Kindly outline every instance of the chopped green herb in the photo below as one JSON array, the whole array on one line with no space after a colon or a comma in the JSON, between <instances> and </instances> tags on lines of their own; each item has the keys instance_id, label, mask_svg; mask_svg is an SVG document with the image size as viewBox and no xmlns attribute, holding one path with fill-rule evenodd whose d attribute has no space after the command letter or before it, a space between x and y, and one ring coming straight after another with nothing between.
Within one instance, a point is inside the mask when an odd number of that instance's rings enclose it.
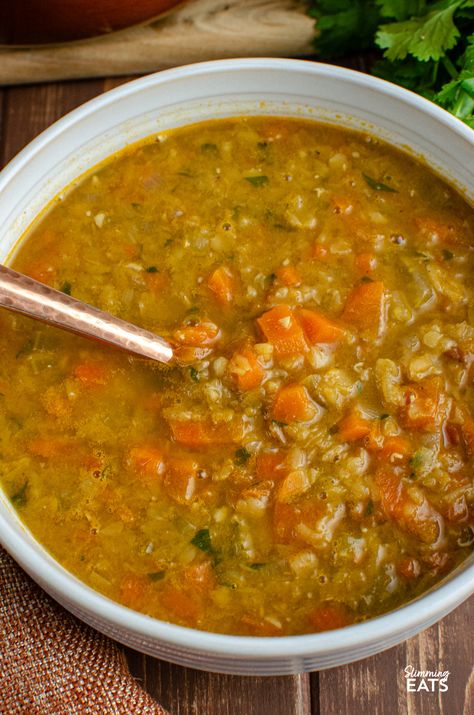
<instances>
[{"instance_id":1,"label":"chopped green herb","mask_svg":"<svg viewBox=\"0 0 474 715\"><path fill-rule=\"evenodd\" d=\"M264 175L260 175L256 176L251 176L245 177L246 181L247 181L256 187L260 187L268 183L268 177Z\"/></svg>"},{"instance_id":2,"label":"chopped green herb","mask_svg":"<svg viewBox=\"0 0 474 715\"><path fill-rule=\"evenodd\" d=\"M14 506L20 508L25 506L27 502L27 495L26 493L28 485L28 480L26 480L20 489L15 493L11 496L10 500Z\"/></svg>"},{"instance_id":3,"label":"chopped green herb","mask_svg":"<svg viewBox=\"0 0 474 715\"><path fill-rule=\"evenodd\" d=\"M286 423L276 420L272 420L272 423L279 427L286 427L287 425Z\"/></svg>"},{"instance_id":4,"label":"chopped green herb","mask_svg":"<svg viewBox=\"0 0 474 715\"><path fill-rule=\"evenodd\" d=\"M199 374L196 368L192 366L189 369L191 379L195 382L199 382Z\"/></svg>"},{"instance_id":5,"label":"chopped green herb","mask_svg":"<svg viewBox=\"0 0 474 715\"><path fill-rule=\"evenodd\" d=\"M199 310L200 310L198 306L193 306L188 309L187 308L186 314L191 314L199 312Z\"/></svg>"},{"instance_id":6,"label":"chopped green herb","mask_svg":"<svg viewBox=\"0 0 474 715\"><path fill-rule=\"evenodd\" d=\"M166 571L162 571L152 572L147 574L148 578L153 582L155 582L163 580L166 574Z\"/></svg>"},{"instance_id":7,"label":"chopped green herb","mask_svg":"<svg viewBox=\"0 0 474 715\"><path fill-rule=\"evenodd\" d=\"M268 564L261 562L263 563L253 563L248 566L253 570L259 570L266 566Z\"/></svg>"},{"instance_id":8,"label":"chopped green herb","mask_svg":"<svg viewBox=\"0 0 474 715\"><path fill-rule=\"evenodd\" d=\"M386 184L376 180L364 173L362 175L367 184L374 190L387 192L398 193L397 189L393 188Z\"/></svg>"},{"instance_id":9,"label":"chopped green herb","mask_svg":"<svg viewBox=\"0 0 474 715\"><path fill-rule=\"evenodd\" d=\"M245 465L251 456L250 452L244 447L243 447L236 450L235 455L235 460L234 458L235 463L239 466L241 466Z\"/></svg>"},{"instance_id":10,"label":"chopped green herb","mask_svg":"<svg viewBox=\"0 0 474 715\"><path fill-rule=\"evenodd\" d=\"M131 205L133 208L137 210L141 208L142 207L142 203L132 202Z\"/></svg>"},{"instance_id":11,"label":"chopped green herb","mask_svg":"<svg viewBox=\"0 0 474 715\"><path fill-rule=\"evenodd\" d=\"M364 276L361 278L361 282L364 283L369 283L373 282L373 279L368 276Z\"/></svg>"},{"instance_id":12,"label":"chopped green herb","mask_svg":"<svg viewBox=\"0 0 474 715\"><path fill-rule=\"evenodd\" d=\"M362 381L358 380L356 383L356 387L358 394L361 394L363 390L364 385L363 385Z\"/></svg>"},{"instance_id":13,"label":"chopped green herb","mask_svg":"<svg viewBox=\"0 0 474 715\"><path fill-rule=\"evenodd\" d=\"M424 461L423 455L419 452L415 452L413 456L409 461L410 466L415 470L422 466Z\"/></svg>"},{"instance_id":14,"label":"chopped green herb","mask_svg":"<svg viewBox=\"0 0 474 715\"><path fill-rule=\"evenodd\" d=\"M218 155L219 151L217 145L213 143L203 143L200 148L202 153L207 155L216 156Z\"/></svg>"},{"instance_id":15,"label":"chopped green herb","mask_svg":"<svg viewBox=\"0 0 474 715\"><path fill-rule=\"evenodd\" d=\"M270 273L272 274L269 274L267 278L272 285L274 283L277 277L275 273Z\"/></svg>"},{"instance_id":16,"label":"chopped green herb","mask_svg":"<svg viewBox=\"0 0 474 715\"><path fill-rule=\"evenodd\" d=\"M72 286L70 282L67 281L63 283L60 289L61 291L67 295L71 295Z\"/></svg>"},{"instance_id":17,"label":"chopped green herb","mask_svg":"<svg viewBox=\"0 0 474 715\"><path fill-rule=\"evenodd\" d=\"M374 504L372 500L373 499L369 499L365 511L365 516L369 516L373 513L374 509Z\"/></svg>"},{"instance_id":18,"label":"chopped green herb","mask_svg":"<svg viewBox=\"0 0 474 715\"><path fill-rule=\"evenodd\" d=\"M169 238L164 242L164 246L167 247L171 246L173 244L174 240L173 238Z\"/></svg>"},{"instance_id":19,"label":"chopped green herb","mask_svg":"<svg viewBox=\"0 0 474 715\"><path fill-rule=\"evenodd\" d=\"M268 145L268 142L264 141L261 141L257 142L257 147L260 149L267 149Z\"/></svg>"},{"instance_id":20,"label":"chopped green herb","mask_svg":"<svg viewBox=\"0 0 474 715\"><path fill-rule=\"evenodd\" d=\"M202 529L198 531L191 540L191 544L198 548L206 553L212 553L213 551L210 535L209 529Z\"/></svg>"},{"instance_id":21,"label":"chopped green herb","mask_svg":"<svg viewBox=\"0 0 474 715\"><path fill-rule=\"evenodd\" d=\"M448 261L453 259L454 258L454 254L449 250L447 249L443 249L443 256L444 260Z\"/></svg>"},{"instance_id":22,"label":"chopped green herb","mask_svg":"<svg viewBox=\"0 0 474 715\"><path fill-rule=\"evenodd\" d=\"M387 413L384 413L380 415L379 419L381 420L385 420L389 418L391 416Z\"/></svg>"},{"instance_id":23,"label":"chopped green herb","mask_svg":"<svg viewBox=\"0 0 474 715\"><path fill-rule=\"evenodd\" d=\"M157 267L155 266L150 266L144 269L148 273L157 273L158 271Z\"/></svg>"}]
</instances>

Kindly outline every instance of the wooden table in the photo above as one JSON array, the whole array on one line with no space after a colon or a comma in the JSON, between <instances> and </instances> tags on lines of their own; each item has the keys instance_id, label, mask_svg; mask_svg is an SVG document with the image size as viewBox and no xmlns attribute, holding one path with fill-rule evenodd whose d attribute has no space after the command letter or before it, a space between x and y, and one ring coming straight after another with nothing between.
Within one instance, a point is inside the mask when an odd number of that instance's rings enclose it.
<instances>
[{"instance_id":1,"label":"wooden table","mask_svg":"<svg viewBox=\"0 0 474 715\"><path fill-rule=\"evenodd\" d=\"M440 622L413 639L377 656L343 667L317 673L275 678L238 677L210 674L180 667L125 649L126 656L133 674L153 696L169 709L172 715L435 715L474 715L474 597ZM126 80L113 78L30 86L0 88L0 166L4 165L28 142L58 118L78 105ZM420 670L449 670L448 691L443 693L407 693L404 669L409 664Z\"/></svg>"}]
</instances>

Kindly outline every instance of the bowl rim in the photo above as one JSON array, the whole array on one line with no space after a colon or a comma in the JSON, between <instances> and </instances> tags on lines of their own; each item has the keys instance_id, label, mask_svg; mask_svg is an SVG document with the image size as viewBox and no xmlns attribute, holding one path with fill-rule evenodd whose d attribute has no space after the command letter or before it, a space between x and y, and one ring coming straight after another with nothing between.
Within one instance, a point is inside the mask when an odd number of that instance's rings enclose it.
<instances>
[{"instance_id":1,"label":"bowl rim","mask_svg":"<svg viewBox=\"0 0 474 715\"><path fill-rule=\"evenodd\" d=\"M20 536L13 526L12 520L0 514L0 539L6 549L35 580L51 589L61 603L73 606L77 613L92 615L116 630L124 626L138 636L163 642L188 651L213 653L225 658L244 657L260 660L278 660L284 657L303 657L361 648L390 637L394 643L407 637L406 632L420 630L442 617L474 592L474 563L411 602L387 613L353 625L331 631L299 635L268 637L221 634L178 625L157 619L125 607L94 590L65 569L37 542L42 551L41 557L25 535ZM34 139L13 158L0 173L0 192L30 160L52 141L98 110L150 87L156 88L180 78L205 73L213 75L231 70L252 71L256 70L295 71L317 76L348 80L363 89L369 89L400 101L431 117L474 146L474 131L460 120L423 97L389 82L354 70L306 60L271 58L236 58L197 63L161 71L133 80L93 98L59 119ZM24 525L24 530L34 539Z\"/></svg>"}]
</instances>

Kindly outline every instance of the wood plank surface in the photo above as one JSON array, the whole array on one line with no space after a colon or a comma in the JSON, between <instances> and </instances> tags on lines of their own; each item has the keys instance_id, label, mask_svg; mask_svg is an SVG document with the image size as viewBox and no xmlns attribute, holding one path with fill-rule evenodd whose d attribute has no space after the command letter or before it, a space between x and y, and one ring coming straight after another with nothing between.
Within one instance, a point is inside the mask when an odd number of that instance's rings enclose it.
<instances>
[{"instance_id":1,"label":"wood plank surface","mask_svg":"<svg viewBox=\"0 0 474 715\"><path fill-rule=\"evenodd\" d=\"M342 667L309 675L275 678L237 677L206 673L184 668L151 658L126 648L125 653L133 674L153 696L169 709L172 715L474 715L474 642L472 625L474 621L474 598L471 598L442 621L414 638L377 656ZM101 92L123 82L122 78L0 89L0 161L3 165L30 140L64 113ZM445 693L408 693L403 669L410 664L418 670L449 670L448 689Z\"/></svg>"},{"instance_id":2,"label":"wood plank surface","mask_svg":"<svg viewBox=\"0 0 474 715\"><path fill-rule=\"evenodd\" d=\"M306 13L307 3L303 0L192 0L165 18L149 25L134 28L97 39L59 46L34 49L0 49L0 84L14 84L108 75L138 74L183 64L210 59L249 56L304 56L311 53L314 34L314 22Z\"/></svg>"}]
</instances>

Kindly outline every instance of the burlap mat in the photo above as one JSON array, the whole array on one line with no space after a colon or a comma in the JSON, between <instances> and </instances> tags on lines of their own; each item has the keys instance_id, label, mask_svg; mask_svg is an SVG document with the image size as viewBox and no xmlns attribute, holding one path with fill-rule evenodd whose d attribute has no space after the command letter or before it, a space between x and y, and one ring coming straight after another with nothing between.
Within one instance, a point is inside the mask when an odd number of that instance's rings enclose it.
<instances>
[{"instance_id":1,"label":"burlap mat","mask_svg":"<svg viewBox=\"0 0 474 715\"><path fill-rule=\"evenodd\" d=\"M168 715L139 686L129 672L123 653L114 643L79 621L51 599L28 577L0 547L0 714L8 715Z\"/></svg>"}]
</instances>

